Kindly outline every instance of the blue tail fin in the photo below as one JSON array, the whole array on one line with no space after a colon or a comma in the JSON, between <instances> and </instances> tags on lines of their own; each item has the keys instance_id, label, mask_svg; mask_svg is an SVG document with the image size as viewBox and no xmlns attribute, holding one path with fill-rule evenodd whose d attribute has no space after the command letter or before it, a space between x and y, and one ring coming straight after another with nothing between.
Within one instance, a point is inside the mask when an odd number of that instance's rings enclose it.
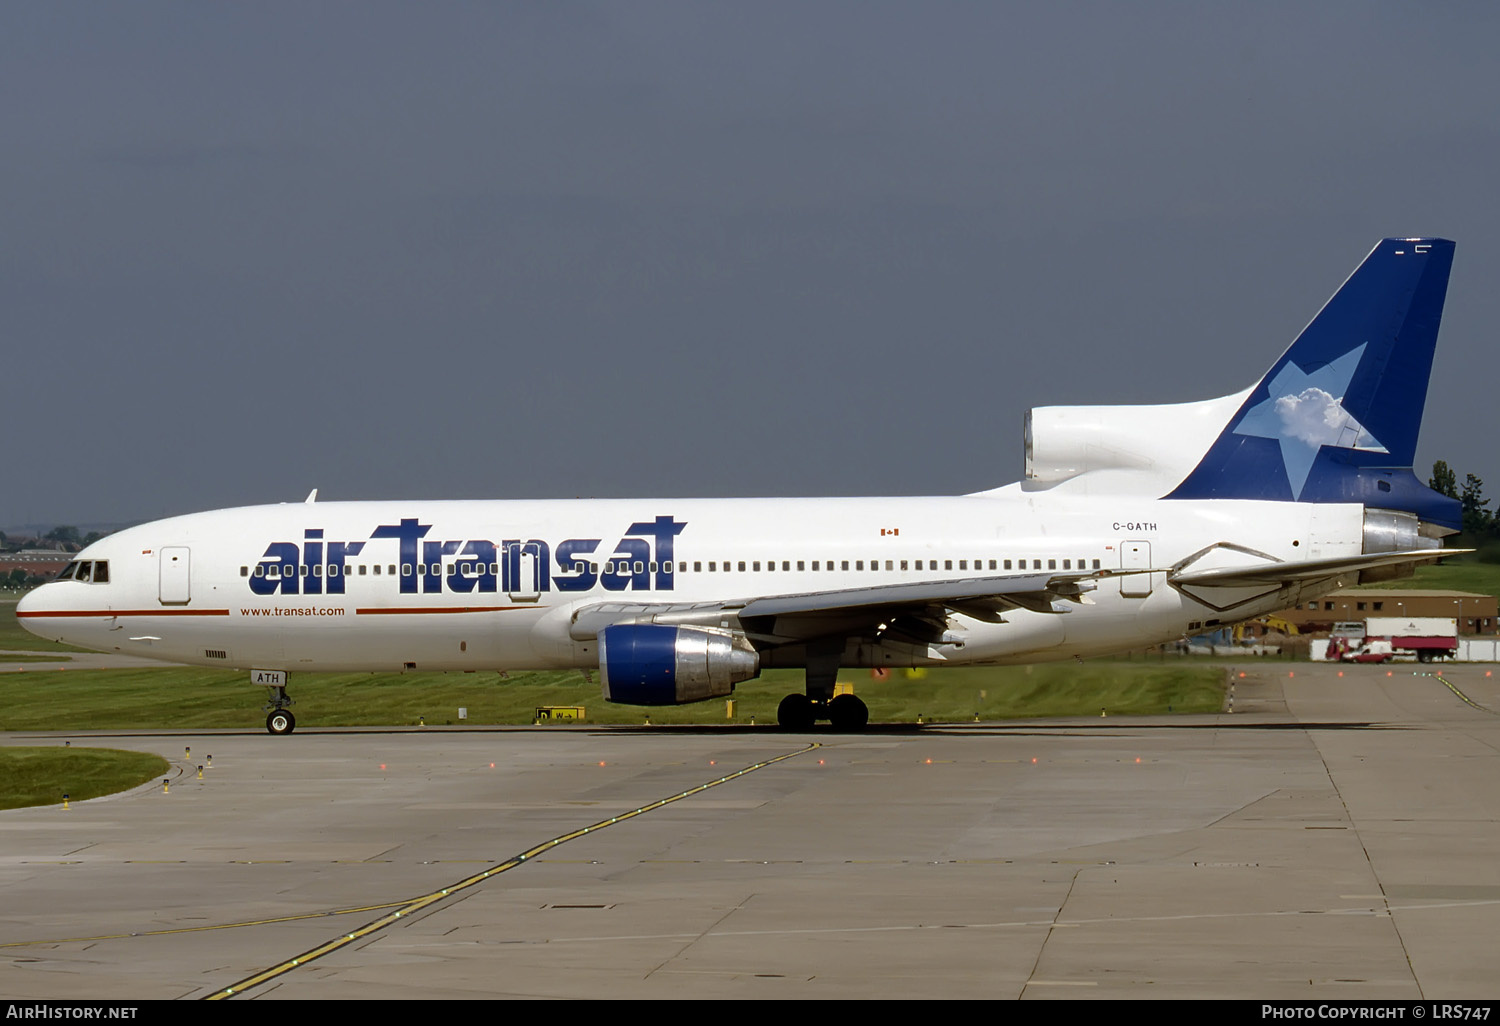
<instances>
[{"instance_id":1,"label":"blue tail fin","mask_svg":"<svg viewBox=\"0 0 1500 1026\"><path fill-rule=\"evenodd\" d=\"M1381 241L1253 390L1199 463L1167 498L1226 498L1355 503L1410 512L1431 523L1456 530L1462 526L1459 502L1425 487L1412 470L1454 247L1451 241L1439 239L1387 239Z\"/></svg>"}]
</instances>

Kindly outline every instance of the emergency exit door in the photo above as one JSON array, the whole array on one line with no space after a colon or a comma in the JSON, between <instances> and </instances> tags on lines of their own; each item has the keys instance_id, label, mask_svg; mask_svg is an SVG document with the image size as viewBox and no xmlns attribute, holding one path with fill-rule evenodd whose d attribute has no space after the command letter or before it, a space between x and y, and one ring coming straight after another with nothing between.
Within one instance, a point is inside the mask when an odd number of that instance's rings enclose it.
<instances>
[{"instance_id":1,"label":"emergency exit door","mask_svg":"<svg viewBox=\"0 0 1500 1026\"><path fill-rule=\"evenodd\" d=\"M165 547L160 552L159 591L160 603L167 605L182 605L190 602L190 550L186 547Z\"/></svg>"}]
</instances>

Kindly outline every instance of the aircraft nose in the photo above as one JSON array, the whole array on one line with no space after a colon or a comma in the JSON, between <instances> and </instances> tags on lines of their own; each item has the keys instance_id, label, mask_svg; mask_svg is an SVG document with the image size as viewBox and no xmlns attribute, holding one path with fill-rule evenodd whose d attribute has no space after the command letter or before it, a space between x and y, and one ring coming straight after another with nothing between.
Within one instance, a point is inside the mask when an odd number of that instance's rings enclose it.
<instances>
[{"instance_id":1,"label":"aircraft nose","mask_svg":"<svg viewBox=\"0 0 1500 1026\"><path fill-rule=\"evenodd\" d=\"M51 584L44 584L32 590L20 598L16 606L15 614L21 626L34 634L41 634L32 626L35 622L32 618L44 613L51 607L49 600L55 592L55 588L50 594Z\"/></svg>"}]
</instances>

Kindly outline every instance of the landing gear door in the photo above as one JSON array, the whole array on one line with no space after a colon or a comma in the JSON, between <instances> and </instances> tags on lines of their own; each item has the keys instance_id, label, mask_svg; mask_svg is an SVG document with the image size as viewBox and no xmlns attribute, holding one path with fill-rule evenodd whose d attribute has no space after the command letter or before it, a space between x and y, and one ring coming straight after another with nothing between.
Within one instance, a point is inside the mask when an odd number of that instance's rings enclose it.
<instances>
[{"instance_id":1,"label":"landing gear door","mask_svg":"<svg viewBox=\"0 0 1500 1026\"><path fill-rule=\"evenodd\" d=\"M184 605L190 602L190 550L186 547L165 547L160 550L159 583L159 594L160 602L165 605Z\"/></svg>"},{"instance_id":2,"label":"landing gear door","mask_svg":"<svg viewBox=\"0 0 1500 1026\"><path fill-rule=\"evenodd\" d=\"M1151 555L1150 542L1142 540L1128 540L1120 542L1121 569L1125 570L1151 567ZM1121 576L1121 596L1126 597L1145 597L1151 595L1153 574L1140 573Z\"/></svg>"}]
</instances>

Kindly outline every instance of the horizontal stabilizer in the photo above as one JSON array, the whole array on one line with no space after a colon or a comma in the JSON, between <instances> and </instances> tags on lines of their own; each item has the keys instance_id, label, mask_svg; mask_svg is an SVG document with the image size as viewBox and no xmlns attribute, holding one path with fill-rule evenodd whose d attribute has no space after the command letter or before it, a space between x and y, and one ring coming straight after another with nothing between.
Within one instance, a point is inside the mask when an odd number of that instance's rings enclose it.
<instances>
[{"instance_id":1,"label":"horizontal stabilizer","mask_svg":"<svg viewBox=\"0 0 1500 1026\"><path fill-rule=\"evenodd\" d=\"M1344 574L1407 563L1431 562L1437 559L1470 551L1459 549L1424 549L1302 561L1262 563L1237 567L1225 567L1173 574L1168 577L1171 584L1204 587L1248 587L1285 584L1336 577Z\"/></svg>"}]
</instances>

